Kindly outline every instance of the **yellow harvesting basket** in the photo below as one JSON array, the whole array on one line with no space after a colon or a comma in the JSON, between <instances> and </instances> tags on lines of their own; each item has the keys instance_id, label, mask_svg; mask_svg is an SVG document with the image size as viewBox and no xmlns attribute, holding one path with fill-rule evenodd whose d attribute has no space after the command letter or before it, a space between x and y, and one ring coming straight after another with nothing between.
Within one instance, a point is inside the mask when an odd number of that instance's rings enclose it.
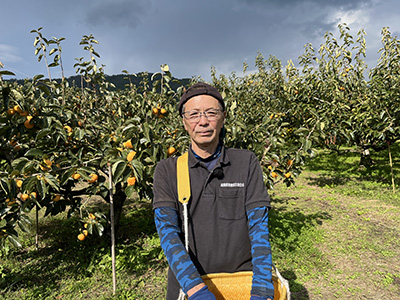
<instances>
[{"instance_id":1,"label":"yellow harvesting basket","mask_svg":"<svg viewBox=\"0 0 400 300\"><path fill-rule=\"evenodd\" d=\"M208 288L215 296L217 300L249 300L252 283L252 271L247 272L225 273L219 273L203 275L202 277ZM275 292L274 293L274 300L289 300L290 298L288 289L289 289L287 282L282 282L280 278L273 273L273 280Z\"/></svg>"}]
</instances>

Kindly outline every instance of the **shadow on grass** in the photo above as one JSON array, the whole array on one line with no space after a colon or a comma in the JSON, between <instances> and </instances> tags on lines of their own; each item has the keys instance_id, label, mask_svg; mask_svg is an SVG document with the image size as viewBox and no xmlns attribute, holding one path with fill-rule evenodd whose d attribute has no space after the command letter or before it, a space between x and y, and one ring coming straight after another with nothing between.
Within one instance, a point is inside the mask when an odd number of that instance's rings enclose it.
<instances>
[{"instance_id":1,"label":"shadow on grass","mask_svg":"<svg viewBox=\"0 0 400 300\"><path fill-rule=\"evenodd\" d=\"M305 214L299 209L287 206L289 200L297 200L297 197L285 198L273 199L273 203L279 204L278 206L271 209L270 214L269 227L272 245L274 249L278 250L277 259L282 259L281 263L284 267L280 271L284 278L288 279L292 297L292 299L304 300L309 299L309 294L306 287L296 281L297 277L296 265L301 265L303 261L307 261L311 268L318 268L319 260L321 254L314 246L313 233L318 226L322 224L324 220L330 220L331 216L327 213L323 212L319 212L310 214Z\"/></svg>"},{"instance_id":2,"label":"shadow on grass","mask_svg":"<svg viewBox=\"0 0 400 300\"><path fill-rule=\"evenodd\" d=\"M307 167L310 171L318 173L322 171L330 173L347 173L352 174L356 173L359 167L360 154L356 152L350 152L352 151L344 152L333 152L326 150L322 150L318 152L318 155L311 159L307 163Z\"/></svg>"},{"instance_id":3,"label":"shadow on grass","mask_svg":"<svg viewBox=\"0 0 400 300\"><path fill-rule=\"evenodd\" d=\"M354 151L330 152L327 150L321 150L318 155L307 163L307 169L315 173L322 174L316 179L310 179L317 185L323 187L326 185L333 186L343 185L352 180L375 182L386 184L391 184L392 180L391 175L391 169L389 161L388 150L386 149L378 152L371 150L372 165L368 166L360 166L360 153ZM400 145L394 145L391 150L392 154L392 162L393 172L395 176L395 182L400 181L400 157L397 155L393 155L393 153L399 153L400 149Z\"/></svg>"},{"instance_id":4,"label":"shadow on grass","mask_svg":"<svg viewBox=\"0 0 400 300\"><path fill-rule=\"evenodd\" d=\"M111 261L109 236L99 237L91 234L83 241L78 241L77 236L82 228L77 218L64 219L60 217L53 218L49 217L40 219L39 236L40 248L35 251L33 237L29 237L29 248L13 250L7 262L0 271L0 295L5 295L9 292L14 292L18 290L27 290L32 297L37 295L37 300L53 295L55 290L59 290L63 280L77 279L78 280L95 276L94 272L100 268L111 275ZM135 277L139 277L145 273L151 268L155 269L160 268L164 265L160 260L161 248L155 245L150 251L146 249L153 245L145 245L144 238L149 237L150 242L155 233L151 208L148 204L128 203L131 210L125 209L117 239L116 251L118 268Z\"/></svg>"},{"instance_id":5,"label":"shadow on grass","mask_svg":"<svg viewBox=\"0 0 400 300\"><path fill-rule=\"evenodd\" d=\"M310 177L306 177L307 181L310 185L313 185L324 188L325 187L331 187L335 186L344 185L352 180L350 177L338 176L326 176L322 175L316 178Z\"/></svg>"}]
</instances>

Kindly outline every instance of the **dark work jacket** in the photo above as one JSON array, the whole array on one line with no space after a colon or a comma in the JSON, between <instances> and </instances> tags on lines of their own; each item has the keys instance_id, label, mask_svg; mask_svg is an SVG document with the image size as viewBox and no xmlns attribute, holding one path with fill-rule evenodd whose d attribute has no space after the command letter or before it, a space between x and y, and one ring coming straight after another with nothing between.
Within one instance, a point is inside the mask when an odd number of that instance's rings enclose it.
<instances>
[{"instance_id":1,"label":"dark work jacket","mask_svg":"<svg viewBox=\"0 0 400 300\"><path fill-rule=\"evenodd\" d=\"M188 159L191 189L191 198L189 202L189 253L192 260L201 275L206 274L223 272L252 271L251 245L248 234L248 230L246 212L252 208L265 206L270 208L270 200L263 179L262 169L256 156L248 150L234 149L223 146L221 155L217 164L211 172L189 151ZM183 224L183 208L178 199L176 172L177 156L159 162L156 168L154 178L154 195L153 208L168 207L176 209L179 213L180 225ZM174 294L173 299L179 290L179 285L172 272L168 274L168 295Z\"/></svg>"}]
</instances>

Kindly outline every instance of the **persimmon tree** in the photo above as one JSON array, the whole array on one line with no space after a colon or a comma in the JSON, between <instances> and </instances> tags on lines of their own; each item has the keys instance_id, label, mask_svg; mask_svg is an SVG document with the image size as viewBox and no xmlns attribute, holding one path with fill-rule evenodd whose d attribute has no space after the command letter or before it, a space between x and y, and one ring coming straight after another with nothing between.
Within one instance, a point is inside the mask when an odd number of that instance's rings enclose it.
<instances>
[{"instance_id":1,"label":"persimmon tree","mask_svg":"<svg viewBox=\"0 0 400 300\"><path fill-rule=\"evenodd\" d=\"M124 69L128 87L119 91L108 81L96 47L98 42L93 35L84 35L81 42L85 55L76 59L75 68L80 78L80 86L69 86L63 75L61 82L51 79L50 70L57 67L62 68L62 38L45 39L40 29L31 31L36 35L34 44L38 60L44 59L49 76L38 75L22 84L3 80L3 76L14 75L5 69L0 71L0 247L7 241L19 246L17 228L28 231L31 223L27 215L33 208L45 210L45 217L67 211L69 216L77 216L83 224L77 236L80 241L95 232L101 235L107 226L109 218L95 211L88 211L86 200L97 195L108 203L110 194L110 177L115 208L115 220L117 225L127 197L151 202L153 172L158 161L172 155L180 155L188 149L189 139L183 128L181 119L176 110L176 104L186 86L171 87L175 81L167 65L161 65L160 72L153 74L131 74ZM382 32L381 57L376 67L371 69L369 81L364 78L367 67L364 60L366 46L363 31L359 31L355 40L346 25L339 25L339 39L328 32L325 36L325 41L316 51L311 44L306 45L304 54L299 57L298 67L290 60L285 66L274 56L265 59L260 52L255 59L256 72L248 73L248 67L245 63L243 77L236 74L217 76L214 68L211 72L211 83L220 90L226 102L227 116L224 128L224 142L230 147L247 148L256 154L262 166L266 185L271 190L276 183L294 184L308 158L313 156L318 147L327 147L337 150L340 145L357 146L361 154L372 147L385 148L399 141L399 41L385 28ZM137 87L130 82L131 76L142 76L142 81ZM192 84L200 79L193 78ZM108 167L111 163L111 175Z\"/></svg>"}]
</instances>

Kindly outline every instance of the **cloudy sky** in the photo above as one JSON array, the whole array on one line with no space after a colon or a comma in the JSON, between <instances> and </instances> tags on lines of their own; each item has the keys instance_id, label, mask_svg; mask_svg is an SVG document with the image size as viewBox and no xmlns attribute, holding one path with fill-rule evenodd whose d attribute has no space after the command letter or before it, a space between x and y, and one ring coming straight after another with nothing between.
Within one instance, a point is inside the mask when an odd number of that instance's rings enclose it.
<instances>
[{"instance_id":1,"label":"cloudy sky","mask_svg":"<svg viewBox=\"0 0 400 300\"><path fill-rule=\"evenodd\" d=\"M389 27L392 35L400 36L400 1L394 0L244 0L73 0L66 1L56 0L16 0L10 1L2 0L0 11L2 28L0 38L0 60L4 65L4 69L14 72L17 78L30 78L38 74L48 75L43 61L38 64L33 44L35 35L29 32L43 26L42 33L48 39L54 37L67 39L62 42L62 57L66 76L75 75L75 58L83 57L88 60L87 54L79 44L83 35L93 34L100 44L95 48L101 57L97 63L105 65L105 72L110 75L119 74L124 70L134 73L145 71L153 73L160 71L160 65L168 64L173 75L179 78L189 78L193 76L200 76L206 80L210 80L211 66L215 67L218 74L228 75L235 71L241 77L244 61L249 65L249 69L253 68L258 51L267 59L271 54L281 60L284 65L290 58L296 64L300 55L304 53L304 45L310 43L317 49L324 40L324 32L332 32L337 37L337 28L339 23L346 23L354 36L361 29L366 30L367 52L367 63L370 68L375 66L379 56L377 52L381 45L381 31L383 27ZM52 77L61 77L61 72L55 67L52 71Z\"/></svg>"}]
</instances>

